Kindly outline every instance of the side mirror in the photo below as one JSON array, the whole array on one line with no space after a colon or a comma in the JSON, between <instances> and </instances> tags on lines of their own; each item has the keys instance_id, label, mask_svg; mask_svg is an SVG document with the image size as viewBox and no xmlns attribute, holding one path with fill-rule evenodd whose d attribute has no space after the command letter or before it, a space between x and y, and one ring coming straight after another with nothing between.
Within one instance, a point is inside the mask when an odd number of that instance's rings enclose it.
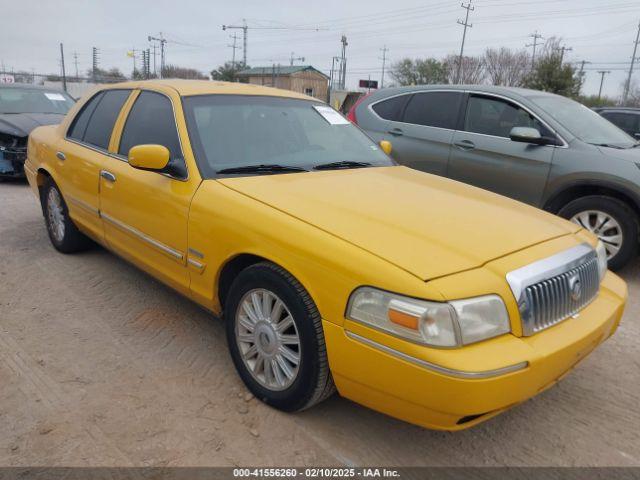
<instances>
[{"instance_id":1,"label":"side mirror","mask_svg":"<svg viewBox=\"0 0 640 480\"><path fill-rule=\"evenodd\" d=\"M132 167L144 170L159 171L166 168L170 158L170 153L168 149L161 145L146 144L134 146L130 149L128 155L128 162Z\"/></svg>"},{"instance_id":2,"label":"side mirror","mask_svg":"<svg viewBox=\"0 0 640 480\"><path fill-rule=\"evenodd\" d=\"M529 143L539 145L543 145L548 142L545 140L537 129L528 127L513 127L510 132L509 136L512 141L525 143Z\"/></svg>"},{"instance_id":3,"label":"side mirror","mask_svg":"<svg viewBox=\"0 0 640 480\"><path fill-rule=\"evenodd\" d=\"M380 147L385 154L390 155L392 151L392 143L386 140L383 140L379 142Z\"/></svg>"}]
</instances>

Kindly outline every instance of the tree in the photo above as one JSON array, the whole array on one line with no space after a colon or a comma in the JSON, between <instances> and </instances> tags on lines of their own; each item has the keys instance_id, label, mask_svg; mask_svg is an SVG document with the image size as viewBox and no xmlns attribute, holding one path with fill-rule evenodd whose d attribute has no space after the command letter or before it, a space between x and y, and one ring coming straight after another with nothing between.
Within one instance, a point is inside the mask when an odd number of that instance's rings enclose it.
<instances>
[{"instance_id":1,"label":"tree","mask_svg":"<svg viewBox=\"0 0 640 480\"><path fill-rule=\"evenodd\" d=\"M560 39L552 37L545 44L542 54L538 59L532 71L525 80L524 85L529 88L545 91L575 98L580 94L583 79L571 64L563 64L563 60L560 50Z\"/></svg>"},{"instance_id":2,"label":"tree","mask_svg":"<svg viewBox=\"0 0 640 480\"><path fill-rule=\"evenodd\" d=\"M598 95L587 95L589 96L580 95L575 99L586 106L590 108L595 107L599 107L614 106L618 103L616 100L606 96L598 97Z\"/></svg>"},{"instance_id":3,"label":"tree","mask_svg":"<svg viewBox=\"0 0 640 480\"><path fill-rule=\"evenodd\" d=\"M239 71L249 67L240 62L227 62L223 65L215 69L210 72L212 80L227 81L231 82L236 81L237 75Z\"/></svg>"},{"instance_id":4,"label":"tree","mask_svg":"<svg viewBox=\"0 0 640 480\"><path fill-rule=\"evenodd\" d=\"M175 65L166 65L162 73L163 78L170 78L191 79L208 80L208 77L199 71L195 69L191 68L180 67Z\"/></svg>"},{"instance_id":5,"label":"tree","mask_svg":"<svg viewBox=\"0 0 640 480\"><path fill-rule=\"evenodd\" d=\"M458 65L461 58L455 54L450 54L442 61L447 73L447 83L474 84L482 84L486 77L484 61L482 57L463 56L460 71L460 78L456 79L458 72Z\"/></svg>"},{"instance_id":6,"label":"tree","mask_svg":"<svg viewBox=\"0 0 640 480\"><path fill-rule=\"evenodd\" d=\"M515 51L503 47L499 49L488 48L483 55L484 65L489 82L494 85L519 87L524 84L528 66L531 58L525 50Z\"/></svg>"},{"instance_id":7,"label":"tree","mask_svg":"<svg viewBox=\"0 0 640 480\"><path fill-rule=\"evenodd\" d=\"M94 72L91 68L87 72L87 76L91 78L96 82L101 83L110 83L122 81L126 80L125 76L118 68L114 67L108 70L99 68L96 68L95 73L95 79L94 76Z\"/></svg>"},{"instance_id":8,"label":"tree","mask_svg":"<svg viewBox=\"0 0 640 480\"><path fill-rule=\"evenodd\" d=\"M419 59L413 60L406 58L392 65L390 72L391 77L401 86L413 85L436 84L440 84L447 83L447 72L443 64L439 61L433 58Z\"/></svg>"}]
</instances>

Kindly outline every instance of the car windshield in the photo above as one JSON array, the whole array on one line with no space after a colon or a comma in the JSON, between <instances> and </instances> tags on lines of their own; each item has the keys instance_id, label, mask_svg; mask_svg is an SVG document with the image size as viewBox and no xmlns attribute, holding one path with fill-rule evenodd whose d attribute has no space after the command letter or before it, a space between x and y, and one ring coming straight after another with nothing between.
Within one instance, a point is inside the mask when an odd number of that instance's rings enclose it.
<instances>
[{"instance_id":1,"label":"car windshield","mask_svg":"<svg viewBox=\"0 0 640 480\"><path fill-rule=\"evenodd\" d=\"M590 144L623 148L629 148L636 144L636 141L620 129L587 107L577 102L564 97L547 95L529 98L544 110L577 138Z\"/></svg>"},{"instance_id":2,"label":"car windshield","mask_svg":"<svg viewBox=\"0 0 640 480\"><path fill-rule=\"evenodd\" d=\"M277 166L270 171L283 173L321 168L355 168L369 166L386 166L394 164L376 144L356 127L328 106L314 101L264 96L225 95L200 95L183 98L189 133L200 169L205 176L212 177L223 170L233 169L235 174L252 173L250 167L260 167L261 172L270 172L268 166Z\"/></svg>"},{"instance_id":3,"label":"car windshield","mask_svg":"<svg viewBox=\"0 0 640 480\"><path fill-rule=\"evenodd\" d=\"M29 88L0 88L0 114L46 113L59 114L66 114L73 105L74 101L70 96L63 92L52 90Z\"/></svg>"}]
</instances>

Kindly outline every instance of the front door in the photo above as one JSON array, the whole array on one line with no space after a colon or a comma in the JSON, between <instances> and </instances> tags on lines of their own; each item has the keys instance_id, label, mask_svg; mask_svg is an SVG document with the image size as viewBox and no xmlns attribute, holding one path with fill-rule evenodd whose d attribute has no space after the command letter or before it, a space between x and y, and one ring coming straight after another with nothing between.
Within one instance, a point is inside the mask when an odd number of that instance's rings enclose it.
<instances>
[{"instance_id":1,"label":"front door","mask_svg":"<svg viewBox=\"0 0 640 480\"><path fill-rule=\"evenodd\" d=\"M543 136L555 136L548 129L526 110L512 102L496 97L472 94L468 100L463 128L454 134L448 168L448 177L473 185L534 205L539 205L544 191L555 148L550 146L539 146L510 140L509 135L512 128L517 126L537 128Z\"/></svg>"},{"instance_id":2,"label":"front door","mask_svg":"<svg viewBox=\"0 0 640 480\"><path fill-rule=\"evenodd\" d=\"M199 184L197 175L188 176L171 99L163 93L143 89L134 101L126 118L121 119L122 133L113 146L115 154L104 164L100 180L100 208L104 225L106 241L111 248L179 291L187 294L189 287L189 273L186 266L187 248L187 227L190 202ZM172 162L182 165L185 174L178 176L166 173L140 170L130 166L127 160L129 148L142 144L157 144L165 146L170 152Z\"/></svg>"}]
</instances>

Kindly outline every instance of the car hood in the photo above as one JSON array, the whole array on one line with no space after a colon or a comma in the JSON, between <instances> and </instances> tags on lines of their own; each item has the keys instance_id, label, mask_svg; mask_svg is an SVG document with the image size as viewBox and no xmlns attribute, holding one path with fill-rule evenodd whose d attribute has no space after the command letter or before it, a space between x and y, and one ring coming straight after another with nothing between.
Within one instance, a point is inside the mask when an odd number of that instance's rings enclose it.
<instances>
[{"instance_id":1,"label":"car hood","mask_svg":"<svg viewBox=\"0 0 640 480\"><path fill-rule=\"evenodd\" d=\"M599 146L598 148L603 155L629 161L640 162L640 147L633 148L617 149L619 148L603 147Z\"/></svg>"},{"instance_id":2,"label":"car hood","mask_svg":"<svg viewBox=\"0 0 640 480\"><path fill-rule=\"evenodd\" d=\"M30 132L38 126L56 124L60 123L64 117L64 115L52 113L31 113L9 114L0 114L0 132L6 133L12 135L22 137L28 136Z\"/></svg>"},{"instance_id":3,"label":"car hood","mask_svg":"<svg viewBox=\"0 0 640 480\"><path fill-rule=\"evenodd\" d=\"M491 260L544 241L578 231L578 226L527 205L462 183L399 166L218 179L221 183L234 190L273 207L368 251L425 280L477 267Z\"/></svg>"}]
</instances>

